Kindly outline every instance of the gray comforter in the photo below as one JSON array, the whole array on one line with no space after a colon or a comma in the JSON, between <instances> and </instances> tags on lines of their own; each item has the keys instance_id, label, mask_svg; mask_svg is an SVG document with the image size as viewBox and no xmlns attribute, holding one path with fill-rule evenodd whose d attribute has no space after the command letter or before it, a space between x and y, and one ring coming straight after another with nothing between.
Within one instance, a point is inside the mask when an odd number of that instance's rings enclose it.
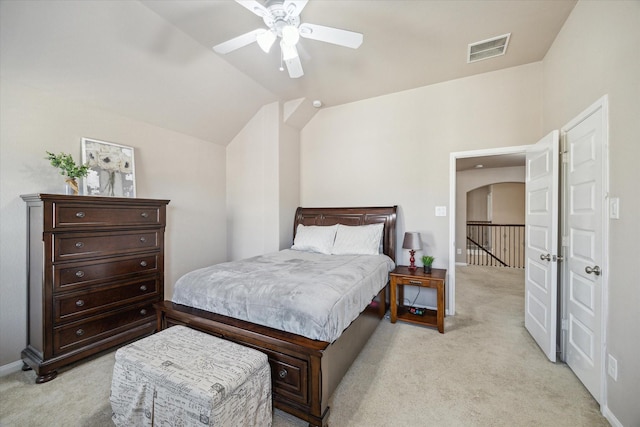
<instances>
[{"instance_id":1,"label":"gray comforter","mask_svg":"<svg viewBox=\"0 0 640 427\"><path fill-rule=\"evenodd\" d=\"M196 270L186 274L176 282L172 302L244 320L322 341L334 342L349 325L387 283L389 273L395 266L393 261L385 255L328 255L290 250L277 252L234 262L224 263Z\"/></svg>"}]
</instances>

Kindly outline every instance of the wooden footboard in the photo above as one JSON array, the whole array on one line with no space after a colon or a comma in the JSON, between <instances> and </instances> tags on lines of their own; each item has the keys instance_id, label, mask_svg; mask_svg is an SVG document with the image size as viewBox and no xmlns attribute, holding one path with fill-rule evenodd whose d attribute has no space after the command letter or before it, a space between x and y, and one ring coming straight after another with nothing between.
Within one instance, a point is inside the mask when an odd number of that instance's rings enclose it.
<instances>
[{"instance_id":1,"label":"wooden footboard","mask_svg":"<svg viewBox=\"0 0 640 427\"><path fill-rule=\"evenodd\" d=\"M174 325L184 325L262 351L268 355L272 373L272 390L274 406L308 422L311 427L326 427L329 413L328 399L379 323L386 310L386 286L368 307L343 333L339 339L332 343L312 340L301 336L166 301L155 303L159 331Z\"/></svg>"}]
</instances>

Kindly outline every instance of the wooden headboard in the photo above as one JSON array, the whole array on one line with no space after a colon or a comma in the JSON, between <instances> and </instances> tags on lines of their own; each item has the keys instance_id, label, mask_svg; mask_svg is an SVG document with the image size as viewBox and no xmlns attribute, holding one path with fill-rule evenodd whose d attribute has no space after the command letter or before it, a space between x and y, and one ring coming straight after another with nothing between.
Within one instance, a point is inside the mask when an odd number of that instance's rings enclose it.
<instances>
[{"instance_id":1,"label":"wooden headboard","mask_svg":"<svg viewBox=\"0 0 640 427\"><path fill-rule=\"evenodd\" d=\"M383 252L395 262L396 230L396 216L397 206L392 206L388 207L341 208L309 208L297 207L294 223L294 239L298 224L308 225L327 226L338 224L353 226L381 223L384 223L383 239Z\"/></svg>"}]
</instances>

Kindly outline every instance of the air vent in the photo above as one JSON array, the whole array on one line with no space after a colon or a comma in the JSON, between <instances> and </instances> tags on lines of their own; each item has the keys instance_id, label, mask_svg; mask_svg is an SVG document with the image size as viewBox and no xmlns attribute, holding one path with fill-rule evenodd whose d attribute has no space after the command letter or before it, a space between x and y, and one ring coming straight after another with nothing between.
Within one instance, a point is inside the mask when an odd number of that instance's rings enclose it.
<instances>
[{"instance_id":1,"label":"air vent","mask_svg":"<svg viewBox=\"0 0 640 427\"><path fill-rule=\"evenodd\" d=\"M482 60L498 56L505 54L510 37L510 33L504 35L481 41L474 43L468 45L468 63L476 62Z\"/></svg>"}]
</instances>

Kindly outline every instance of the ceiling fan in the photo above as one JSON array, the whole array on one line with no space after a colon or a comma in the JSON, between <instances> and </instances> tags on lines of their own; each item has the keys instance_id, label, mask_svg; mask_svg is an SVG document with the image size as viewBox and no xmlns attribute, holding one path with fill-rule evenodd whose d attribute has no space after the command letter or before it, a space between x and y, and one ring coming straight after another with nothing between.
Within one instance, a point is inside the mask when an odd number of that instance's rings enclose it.
<instances>
[{"instance_id":1,"label":"ceiling fan","mask_svg":"<svg viewBox=\"0 0 640 427\"><path fill-rule=\"evenodd\" d=\"M296 46L300 37L326 42L355 49L359 47L363 40L363 35L355 32L324 26L306 23L300 24L300 14L309 0L266 0L264 5L256 0L234 0L238 3L258 16L262 18L267 28L260 28L234 38L213 47L214 51L220 54L226 54L256 41L264 52L268 53L276 40L280 38L281 61L285 63L290 77L297 78L304 74Z\"/></svg>"}]
</instances>

